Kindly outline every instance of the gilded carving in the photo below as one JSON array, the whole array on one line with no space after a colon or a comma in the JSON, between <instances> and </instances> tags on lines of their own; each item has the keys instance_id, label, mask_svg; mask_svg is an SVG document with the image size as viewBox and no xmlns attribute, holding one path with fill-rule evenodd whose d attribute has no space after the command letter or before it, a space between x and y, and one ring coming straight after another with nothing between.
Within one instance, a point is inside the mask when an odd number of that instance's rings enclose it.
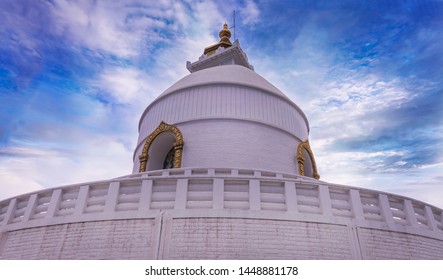
<instances>
[{"instance_id":1,"label":"gilded carving","mask_svg":"<svg viewBox=\"0 0 443 280\"><path fill-rule=\"evenodd\" d=\"M299 170L299 174L303 176L304 176L305 172L304 167L305 159L303 155L303 150L306 150L309 155L311 159L313 172L313 176L315 179L319 179L320 175L318 174L315 159L313 153L309 144L308 140L307 140L300 143L297 148L297 158Z\"/></svg>"},{"instance_id":2,"label":"gilded carving","mask_svg":"<svg viewBox=\"0 0 443 280\"><path fill-rule=\"evenodd\" d=\"M147 162L149 157L148 152L151 145L154 139L159 135L164 132L171 132L175 135L174 150L174 168L180 168L181 166L182 155L182 151L184 144L183 137L181 131L177 127L168 124L162 121L158 127L148 136L145 143L141 154L139 157L140 161L140 165L139 172L145 172L147 167Z\"/></svg>"}]
</instances>

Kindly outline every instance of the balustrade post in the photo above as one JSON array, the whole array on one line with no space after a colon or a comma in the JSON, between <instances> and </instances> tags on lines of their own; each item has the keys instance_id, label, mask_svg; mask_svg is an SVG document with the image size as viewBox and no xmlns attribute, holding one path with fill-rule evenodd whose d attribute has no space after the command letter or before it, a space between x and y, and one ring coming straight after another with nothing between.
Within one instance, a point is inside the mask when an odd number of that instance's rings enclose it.
<instances>
[{"instance_id":1,"label":"balustrade post","mask_svg":"<svg viewBox=\"0 0 443 280\"><path fill-rule=\"evenodd\" d=\"M29 199L27 205L26 210L23 217L23 222L26 222L30 220L34 212L36 206L38 195L39 194L32 194Z\"/></svg>"},{"instance_id":2,"label":"balustrade post","mask_svg":"<svg viewBox=\"0 0 443 280\"><path fill-rule=\"evenodd\" d=\"M415 211L412 203L409 199L405 199L404 202L404 211L406 215L406 219L409 225L413 227L418 227L418 223L417 219L415 215Z\"/></svg>"},{"instance_id":3,"label":"balustrade post","mask_svg":"<svg viewBox=\"0 0 443 280\"><path fill-rule=\"evenodd\" d=\"M141 188L141 190L139 202L139 206L138 210L142 212L149 211L151 208L151 200L152 194L153 180L143 180Z\"/></svg>"},{"instance_id":4,"label":"balustrade post","mask_svg":"<svg viewBox=\"0 0 443 280\"><path fill-rule=\"evenodd\" d=\"M187 177L193 176L192 175L192 169L187 169L184 171L184 175Z\"/></svg>"},{"instance_id":5,"label":"balustrade post","mask_svg":"<svg viewBox=\"0 0 443 280\"><path fill-rule=\"evenodd\" d=\"M58 211L60 205L62 193L62 189L55 189L57 190L53 190L53 192L51 198L45 218L49 219L55 216L56 216L56 212Z\"/></svg>"},{"instance_id":6,"label":"balustrade post","mask_svg":"<svg viewBox=\"0 0 443 280\"><path fill-rule=\"evenodd\" d=\"M425 206L424 210L425 212L424 216L425 216L427 222L427 226L432 230L437 230L438 228L435 218L435 217L432 210L430 206L426 205Z\"/></svg>"},{"instance_id":7,"label":"balustrade post","mask_svg":"<svg viewBox=\"0 0 443 280\"><path fill-rule=\"evenodd\" d=\"M319 187L319 191L320 207L322 211L323 214L327 216L332 216L332 206L329 191L329 189L327 185L320 185Z\"/></svg>"},{"instance_id":8,"label":"balustrade post","mask_svg":"<svg viewBox=\"0 0 443 280\"><path fill-rule=\"evenodd\" d=\"M290 212L297 213L298 213L298 206L296 193L296 189L295 182L287 181L285 183L285 196L286 210Z\"/></svg>"},{"instance_id":9,"label":"balustrade post","mask_svg":"<svg viewBox=\"0 0 443 280\"><path fill-rule=\"evenodd\" d=\"M89 194L89 185L84 185L80 187L73 215L75 216L79 216L83 214L84 212Z\"/></svg>"},{"instance_id":10,"label":"balustrade post","mask_svg":"<svg viewBox=\"0 0 443 280\"><path fill-rule=\"evenodd\" d=\"M13 216L17 206L17 200L18 199L15 198L11 199L7 210L3 220L2 226L6 226L7 225L13 220Z\"/></svg>"},{"instance_id":11,"label":"balustrade post","mask_svg":"<svg viewBox=\"0 0 443 280\"><path fill-rule=\"evenodd\" d=\"M390 207L390 204L388 198L386 194L379 194L379 205L381 212L382 215L386 223L391 224L393 224L394 223L392 211Z\"/></svg>"},{"instance_id":12,"label":"balustrade post","mask_svg":"<svg viewBox=\"0 0 443 280\"><path fill-rule=\"evenodd\" d=\"M360 220L364 220L363 204L362 204L359 191L355 189L350 189L350 200L352 212L354 216L355 219Z\"/></svg>"},{"instance_id":13,"label":"balustrade post","mask_svg":"<svg viewBox=\"0 0 443 280\"><path fill-rule=\"evenodd\" d=\"M177 182L175 197L174 209L179 209L181 210L186 209L187 198L188 188L188 179L179 179Z\"/></svg>"},{"instance_id":14,"label":"balustrade post","mask_svg":"<svg viewBox=\"0 0 443 280\"><path fill-rule=\"evenodd\" d=\"M213 209L223 209L224 207L224 180L219 178L215 178L213 184Z\"/></svg>"},{"instance_id":15,"label":"balustrade post","mask_svg":"<svg viewBox=\"0 0 443 280\"><path fill-rule=\"evenodd\" d=\"M116 182L111 182L109 187L107 195L104 209L104 213L112 213L115 211L118 199L119 194L120 182L118 181Z\"/></svg>"},{"instance_id":16,"label":"balustrade post","mask_svg":"<svg viewBox=\"0 0 443 280\"><path fill-rule=\"evenodd\" d=\"M252 210L260 210L261 208L261 204L260 206L261 201L260 196L260 181L258 180L250 180L249 183L249 209Z\"/></svg>"}]
</instances>

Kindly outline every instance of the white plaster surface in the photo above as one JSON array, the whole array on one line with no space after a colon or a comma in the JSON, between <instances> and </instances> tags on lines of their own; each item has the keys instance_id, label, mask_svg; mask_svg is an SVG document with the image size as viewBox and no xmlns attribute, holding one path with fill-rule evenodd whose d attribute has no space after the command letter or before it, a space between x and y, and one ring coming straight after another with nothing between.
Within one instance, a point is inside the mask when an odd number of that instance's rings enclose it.
<instances>
[{"instance_id":1,"label":"white plaster surface","mask_svg":"<svg viewBox=\"0 0 443 280\"><path fill-rule=\"evenodd\" d=\"M175 219L172 224L169 247L164 256L169 259L349 259L353 258L352 245L346 226L290 221L255 219L209 218L192 218L188 219Z\"/></svg>"},{"instance_id":2,"label":"white plaster surface","mask_svg":"<svg viewBox=\"0 0 443 280\"><path fill-rule=\"evenodd\" d=\"M182 167L203 167L207 166L218 167L233 166L241 168L266 169L270 167L274 170L277 170L288 173L296 173L298 169L296 157L297 149L300 140L285 131L261 123L246 121L223 119L204 119L183 123L178 126L184 136L185 144L183 150ZM140 162L136 159L134 163L134 173L138 172ZM141 153L142 145L136 151L137 155ZM155 160L151 154L148 164ZM165 160L162 157L161 164Z\"/></svg>"},{"instance_id":3,"label":"white plaster surface","mask_svg":"<svg viewBox=\"0 0 443 280\"><path fill-rule=\"evenodd\" d=\"M298 143L308 139L309 127L307 120L303 112L277 89L253 71L239 65L230 65L205 69L189 75L170 88L155 101L149 105L141 118L138 143L134 153L134 162L133 173L138 173L139 157L146 139L162 121L177 126L182 132L185 143L183 154L182 167L189 167L198 166L202 167L226 166L263 168L285 172L294 172L293 163L296 156L296 150ZM278 149L285 149L286 157L292 157L291 162L280 158L282 153L271 154L265 152L269 147L264 150L265 154L261 153L264 142L276 146L283 141L272 142L284 134L291 134L293 139ZM251 150L244 158L248 158L254 153L253 162L264 161L261 166L249 166L237 163L241 156L237 154L241 146ZM216 157L221 151L236 155L233 159ZM251 135L251 125L245 125L246 122L255 123L254 130ZM187 151L195 151L200 148L205 153L187 153ZM272 127L275 135L271 135L269 127ZM196 131L204 132L196 135ZM267 160L268 166L263 165ZM195 162L202 162L196 166ZM285 135L284 140L289 138ZM228 126L226 120L230 121Z\"/></svg>"},{"instance_id":4,"label":"white plaster surface","mask_svg":"<svg viewBox=\"0 0 443 280\"><path fill-rule=\"evenodd\" d=\"M210 168L184 168L141 173L110 180L55 188L0 201L0 259L443 259L443 210L416 200L392 194L370 190L331 184L306 177L282 173L252 169Z\"/></svg>"},{"instance_id":5,"label":"white plaster surface","mask_svg":"<svg viewBox=\"0 0 443 280\"><path fill-rule=\"evenodd\" d=\"M1 259L152 259L154 255L153 240L153 231L154 219L126 219L128 220L106 221L98 221L79 223L73 223L25 229L8 232L5 237L6 242L2 250L1 255Z\"/></svg>"}]
</instances>

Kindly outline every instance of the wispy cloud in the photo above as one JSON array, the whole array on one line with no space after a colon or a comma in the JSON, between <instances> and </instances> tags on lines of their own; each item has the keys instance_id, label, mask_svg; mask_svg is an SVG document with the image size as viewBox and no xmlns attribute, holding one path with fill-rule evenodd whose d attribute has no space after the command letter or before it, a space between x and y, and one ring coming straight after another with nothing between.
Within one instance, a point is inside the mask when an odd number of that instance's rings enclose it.
<instances>
[{"instance_id":1,"label":"wispy cloud","mask_svg":"<svg viewBox=\"0 0 443 280\"><path fill-rule=\"evenodd\" d=\"M243 20L243 24L253 24L257 23L260 19L260 11L256 3L252 0L247 0L245 6L240 9L241 14L242 12Z\"/></svg>"},{"instance_id":2,"label":"wispy cloud","mask_svg":"<svg viewBox=\"0 0 443 280\"><path fill-rule=\"evenodd\" d=\"M119 104L122 103L137 103L142 100L142 95L151 99L155 96L149 95L150 88L149 77L142 71L135 68L119 67L117 68L107 68L100 74L99 78L96 82L92 82L96 87L97 91L96 92L97 95L104 95L105 98L109 98L111 102Z\"/></svg>"},{"instance_id":3,"label":"wispy cloud","mask_svg":"<svg viewBox=\"0 0 443 280\"><path fill-rule=\"evenodd\" d=\"M385 1L322 1L314 3L307 1L138 1L134 0L120 1L18 1L6 0L0 2L0 40L0 183L11 187L0 193L2 197L46 187L119 176L130 172L137 133L138 119L145 107L159 94L187 73L185 62L197 60L205 47L218 41L218 32L223 22L232 23L232 9L238 11L236 34L257 72L277 86L304 110L310 122L311 132L310 140L322 179L333 182L395 191L406 195L410 194L437 203L435 186L441 185L443 130L443 82L440 77L443 66L443 4L436 1L401 1L389 3Z\"/></svg>"},{"instance_id":4,"label":"wispy cloud","mask_svg":"<svg viewBox=\"0 0 443 280\"><path fill-rule=\"evenodd\" d=\"M151 49L158 43L169 40L158 31L165 29L168 19L173 19L177 11L180 15L180 5L169 5L163 1L155 2L147 2L140 4L136 1L64 1L63 0L49 4L52 17L55 23L54 28L54 33L67 39L74 44L98 51L103 51L121 57L130 57L139 55L141 48ZM171 24L177 24L173 20Z\"/></svg>"},{"instance_id":5,"label":"wispy cloud","mask_svg":"<svg viewBox=\"0 0 443 280\"><path fill-rule=\"evenodd\" d=\"M13 157L55 157L64 156L64 154L58 151L44 150L41 148L36 149L24 147L2 147L4 148L0 148L0 156Z\"/></svg>"}]
</instances>

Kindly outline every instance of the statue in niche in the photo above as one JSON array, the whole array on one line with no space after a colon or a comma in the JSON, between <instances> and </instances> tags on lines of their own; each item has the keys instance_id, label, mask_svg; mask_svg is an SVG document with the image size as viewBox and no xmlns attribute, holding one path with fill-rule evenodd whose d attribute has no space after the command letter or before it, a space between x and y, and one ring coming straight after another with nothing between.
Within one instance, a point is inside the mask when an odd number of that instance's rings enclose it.
<instances>
[{"instance_id":1,"label":"statue in niche","mask_svg":"<svg viewBox=\"0 0 443 280\"><path fill-rule=\"evenodd\" d=\"M167 154L163 164L163 169L170 169L174 168L174 148L172 148Z\"/></svg>"}]
</instances>

